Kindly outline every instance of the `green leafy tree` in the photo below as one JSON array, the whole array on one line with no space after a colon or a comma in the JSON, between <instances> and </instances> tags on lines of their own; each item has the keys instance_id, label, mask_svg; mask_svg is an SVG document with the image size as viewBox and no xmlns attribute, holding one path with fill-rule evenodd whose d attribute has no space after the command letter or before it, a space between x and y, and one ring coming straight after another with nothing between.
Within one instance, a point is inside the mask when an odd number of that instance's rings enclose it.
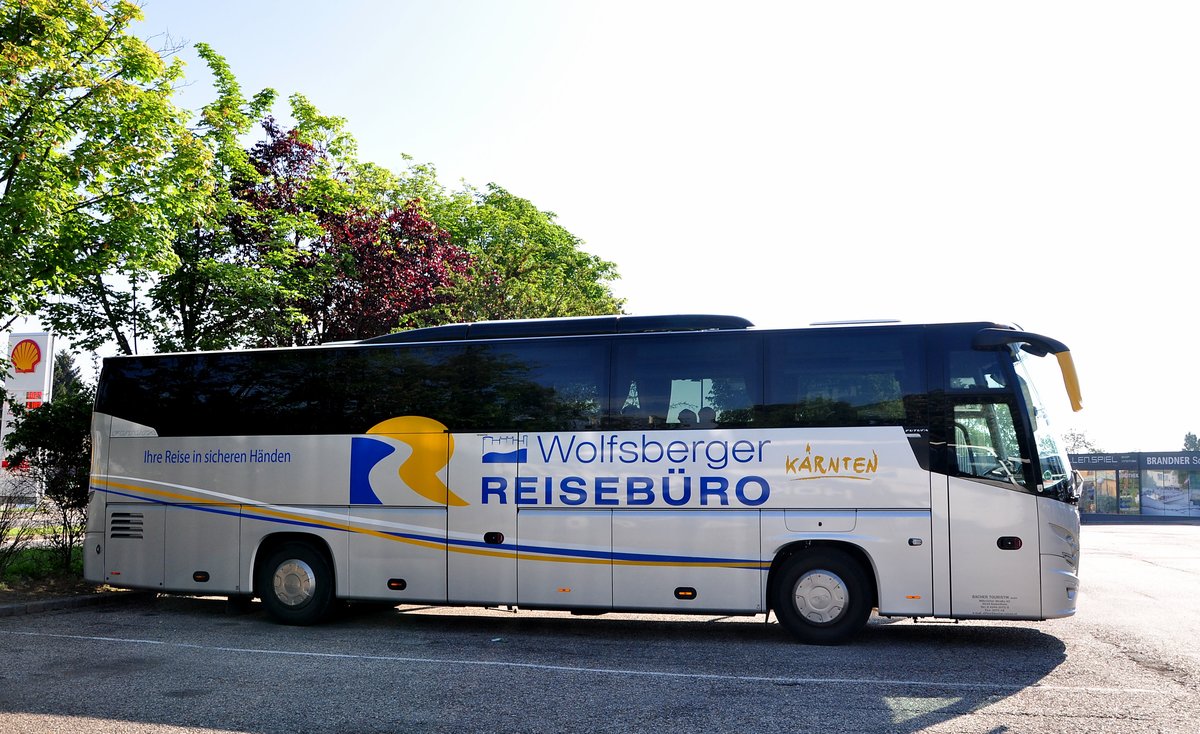
<instances>
[{"instance_id":1,"label":"green leafy tree","mask_svg":"<svg viewBox=\"0 0 1200 734\"><path fill-rule=\"evenodd\" d=\"M115 343L119 351L129 355L138 349L138 337L153 339L156 348L178 350L230 347L229 332L239 333L254 303L254 289L258 286L257 269L231 257L227 222L239 205L232 195L232 180L255 175L239 137L247 132L272 101L275 93L267 89L247 101L224 59L205 44L196 47L212 73L218 97L201 111L197 125L189 131L189 147L198 151L207 165L195 171L191 183L195 207L163 207L171 232L170 267L142 270L117 266L110 275L76 279L63 297L44 307L43 316L58 333L72 337L79 346L93 350L108 342Z\"/></svg>"},{"instance_id":2,"label":"green leafy tree","mask_svg":"<svg viewBox=\"0 0 1200 734\"><path fill-rule=\"evenodd\" d=\"M8 402L14 419L12 429L4 440L10 471L25 472L30 479L40 484L56 520L50 538L64 572L69 572L73 550L82 541L88 500L91 452L91 417L95 394L93 388L71 377L74 367L69 359L56 359L56 383L61 384L61 393L56 393L51 401L35 409L28 409L18 401ZM68 374L57 374L64 368Z\"/></svg>"},{"instance_id":3,"label":"green leafy tree","mask_svg":"<svg viewBox=\"0 0 1200 734\"><path fill-rule=\"evenodd\" d=\"M172 104L173 86L181 77L181 62L169 64L127 29L142 16L139 7L125 0L8 0L0 5L0 263L0 330L22 315L35 312L57 293L87 291L98 307L126 317L135 304L106 298L107 279L170 271L175 261L170 251L170 217L195 207L195 183L207 167L206 157L184 128L185 114Z\"/></svg>"},{"instance_id":4,"label":"green leafy tree","mask_svg":"<svg viewBox=\"0 0 1200 734\"><path fill-rule=\"evenodd\" d=\"M612 314L620 313L624 302L613 294L609 282L617 278L616 265L583 251L583 241L555 221L556 214L540 210L529 201L514 195L494 183L482 191L471 187L448 197L434 197L429 206L433 220L449 232L452 240L470 254L475 261L467 275L455 279L445 304L422 312L411 320L412 326L445 322ZM417 183L428 187L428 181L418 179ZM418 169L419 174L426 174L428 169Z\"/></svg>"},{"instance_id":5,"label":"green leafy tree","mask_svg":"<svg viewBox=\"0 0 1200 734\"><path fill-rule=\"evenodd\" d=\"M196 47L216 80L217 99L201 111L195 127L186 128L187 114L171 104L172 87L183 77L179 61L170 64L126 31L141 11L126 0L17 0L0 6L0 253L0 328L20 314L38 311L53 328L89 350L110 342L127 354L149 338L157 349L186 350L297 343L411 323L612 313L622 307L607 283L616 277L614 265L583 252L581 241L555 221L555 216L495 185L445 194L431 165L411 165L399 175L356 158L356 144L341 118L324 115L300 94L289 98L294 127L284 130L266 116L266 137L247 151L240 142L275 101L271 89L247 99L224 59L202 43ZM370 310L352 326L349 309Z\"/></svg>"},{"instance_id":6,"label":"green leafy tree","mask_svg":"<svg viewBox=\"0 0 1200 734\"><path fill-rule=\"evenodd\" d=\"M213 165L209 172L213 182L205 207L193 217L174 220L173 250L180 266L157 282L148 293L156 316L152 324L157 349L180 351L223 349L246 344L247 326L272 306L275 275L238 241L234 223L248 221L256 215L249 203L234 194L237 189L252 186L261 178L241 140L270 109L276 92L266 88L247 100L226 60L206 44L197 44L198 53L206 61L215 83L218 98L201 110L196 138L210 152Z\"/></svg>"},{"instance_id":7,"label":"green leafy tree","mask_svg":"<svg viewBox=\"0 0 1200 734\"><path fill-rule=\"evenodd\" d=\"M1200 451L1200 438L1194 433L1189 432L1185 436L1182 450L1187 451Z\"/></svg>"}]
</instances>

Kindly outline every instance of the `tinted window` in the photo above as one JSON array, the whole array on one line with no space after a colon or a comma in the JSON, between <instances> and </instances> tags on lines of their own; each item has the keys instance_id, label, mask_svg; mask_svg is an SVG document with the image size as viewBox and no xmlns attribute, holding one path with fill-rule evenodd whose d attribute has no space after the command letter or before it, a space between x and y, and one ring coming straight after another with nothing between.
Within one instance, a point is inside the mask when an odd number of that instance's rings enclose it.
<instances>
[{"instance_id":1,"label":"tinted window","mask_svg":"<svg viewBox=\"0 0 1200 734\"><path fill-rule=\"evenodd\" d=\"M161 436L184 435L359 434L390 418L416 414L438 420L452 431L539 430L582 430L598 428L607 391L608 344L599 340L368 347L215 353L111 360L106 365L98 402L98 410L154 428Z\"/></svg>"},{"instance_id":2,"label":"tinted window","mask_svg":"<svg viewBox=\"0 0 1200 734\"><path fill-rule=\"evenodd\" d=\"M923 340L919 331L907 329L851 329L834 331L779 332L767 336L767 382L764 424L774 427L807 426L921 425L927 422L925 418Z\"/></svg>"},{"instance_id":3,"label":"tinted window","mask_svg":"<svg viewBox=\"0 0 1200 734\"><path fill-rule=\"evenodd\" d=\"M978 350L947 351L947 381L950 391L965 390L996 390L1005 391L1012 380L1012 357L1009 352L1001 350L982 351Z\"/></svg>"},{"instance_id":4,"label":"tinted window","mask_svg":"<svg viewBox=\"0 0 1200 734\"><path fill-rule=\"evenodd\" d=\"M231 352L190 356L142 357L113 360L106 363L97 400L97 410L154 428L161 435L209 435L307 432L307 427L325 422L329 418L324 386L331 353L259 352ZM281 424L289 429L278 430Z\"/></svg>"},{"instance_id":5,"label":"tinted window","mask_svg":"<svg viewBox=\"0 0 1200 734\"><path fill-rule=\"evenodd\" d=\"M608 347L605 341L573 339L552 341L478 343L469 348L476 385L471 391L473 405L461 407L460 415L469 418L470 427L475 430L510 430L541 431L590 430L598 428L607 394Z\"/></svg>"},{"instance_id":6,"label":"tinted window","mask_svg":"<svg viewBox=\"0 0 1200 734\"><path fill-rule=\"evenodd\" d=\"M754 424L756 407L761 404L762 384L761 337L744 333L706 333L691 335L649 335L623 339L615 344L610 426L631 429L656 428L707 428L746 426Z\"/></svg>"},{"instance_id":7,"label":"tinted window","mask_svg":"<svg viewBox=\"0 0 1200 734\"><path fill-rule=\"evenodd\" d=\"M333 416L327 390L334 354L311 351L296 352L237 352L206 354L196 360L191 369L197 378L191 386L181 385L173 398L180 412L164 417L166 421L176 423L176 434L200 433L204 435L238 434L307 433L311 427L328 423Z\"/></svg>"},{"instance_id":8,"label":"tinted window","mask_svg":"<svg viewBox=\"0 0 1200 734\"><path fill-rule=\"evenodd\" d=\"M361 433L390 418L414 415L436 419L452 430L462 428L465 409L473 404L469 381L472 375L466 350L462 345L392 346L338 349L335 360L324 366L325 396L332 414L328 424L311 426L305 433Z\"/></svg>"},{"instance_id":9,"label":"tinted window","mask_svg":"<svg viewBox=\"0 0 1200 734\"><path fill-rule=\"evenodd\" d=\"M213 353L159 357L153 356L111 360L106 363L97 402L97 410L154 428L162 436L362 433L386 419L406 415L421 415L442 420L456 414L456 403L468 393L460 385L464 348L452 347L317 349Z\"/></svg>"},{"instance_id":10,"label":"tinted window","mask_svg":"<svg viewBox=\"0 0 1200 734\"><path fill-rule=\"evenodd\" d=\"M186 435L192 431L180 433L182 423L194 424L207 420L196 414L194 396L196 359L186 357L151 357L147 358L126 358L106 360L98 386L96 410L154 428L161 435ZM196 433L204 433L197 428Z\"/></svg>"}]
</instances>

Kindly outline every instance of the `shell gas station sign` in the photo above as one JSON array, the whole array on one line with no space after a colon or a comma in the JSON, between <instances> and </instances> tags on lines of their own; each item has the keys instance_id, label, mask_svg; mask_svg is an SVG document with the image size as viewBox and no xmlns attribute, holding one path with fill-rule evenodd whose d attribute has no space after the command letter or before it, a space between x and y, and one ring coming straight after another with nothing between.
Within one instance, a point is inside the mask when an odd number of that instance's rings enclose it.
<instances>
[{"instance_id":1,"label":"shell gas station sign","mask_svg":"<svg viewBox=\"0 0 1200 734\"><path fill-rule=\"evenodd\" d=\"M53 371L53 335L47 332L10 335L7 348L0 363L0 377L3 381L3 386L8 398L30 409L35 409L51 399ZM0 411L0 462L4 461L3 437L10 431L12 418L6 401ZM0 485L8 478L0 472Z\"/></svg>"},{"instance_id":2,"label":"shell gas station sign","mask_svg":"<svg viewBox=\"0 0 1200 734\"><path fill-rule=\"evenodd\" d=\"M42 361L42 347L35 339L23 338L11 349L10 358L14 373L21 374L37 373L37 367Z\"/></svg>"}]
</instances>

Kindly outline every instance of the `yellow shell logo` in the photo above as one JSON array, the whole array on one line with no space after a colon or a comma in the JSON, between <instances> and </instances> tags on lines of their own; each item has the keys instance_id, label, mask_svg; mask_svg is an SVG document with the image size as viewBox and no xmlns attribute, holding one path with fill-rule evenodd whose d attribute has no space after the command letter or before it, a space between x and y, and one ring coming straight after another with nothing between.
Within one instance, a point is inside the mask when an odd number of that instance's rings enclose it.
<instances>
[{"instance_id":1,"label":"yellow shell logo","mask_svg":"<svg viewBox=\"0 0 1200 734\"><path fill-rule=\"evenodd\" d=\"M38 343L30 339L24 339L16 344L10 356L16 373L32 373L43 357Z\"/></svg>"}]
</instances>

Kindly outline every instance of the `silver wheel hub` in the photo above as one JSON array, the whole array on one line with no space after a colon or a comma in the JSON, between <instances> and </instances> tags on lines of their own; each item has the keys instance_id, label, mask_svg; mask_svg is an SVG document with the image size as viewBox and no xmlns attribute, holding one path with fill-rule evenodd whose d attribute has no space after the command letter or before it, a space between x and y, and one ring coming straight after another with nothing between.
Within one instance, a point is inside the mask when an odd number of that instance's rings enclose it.
<instances>
[{"instance_id":1,"label":"silver wheel hub","mask_svg":"<svg viewBox=\"0 0 1200 734\"><path fill-rule=\"evenodd\" d=\"M799 579L794 588L794 599L796 608L802 617L811 622L823 624L835 621L843 612L848 601L848 594L846 585L840 577L830 571L822 570L814 570L806 573Z\"/></svg>"},{"instance_id":2,"label":"silver wheel hub","mask_svg":"<svg viewBox=\"0 0 1200 734\"><path fill-rule=\"evenodd\" d=\"M302 605L313 597L316 587L316 579L312 568L302 560L294 559L289 559L276 568L273 579L274 592L277 599L287 605L293 607Z\"/></svg>"}]
</instances>

